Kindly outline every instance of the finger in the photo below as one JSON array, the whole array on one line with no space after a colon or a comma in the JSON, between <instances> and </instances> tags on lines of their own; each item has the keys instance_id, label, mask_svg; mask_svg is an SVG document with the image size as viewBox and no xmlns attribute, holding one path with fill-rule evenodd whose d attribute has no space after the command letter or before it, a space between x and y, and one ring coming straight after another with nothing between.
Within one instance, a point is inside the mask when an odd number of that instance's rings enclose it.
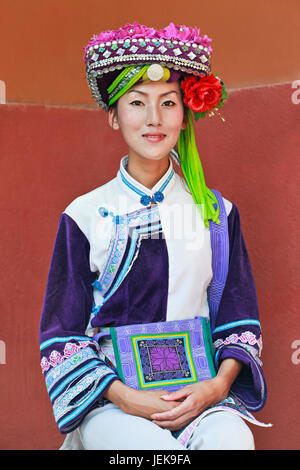
<instances>
[{"instance_id":1,"label":"finger","mask_svg":"<svg viewBox=\"0 0 300 470\"><path fill-rule=\"evenodd\" d=\"M165 411L160 413L155 413L151 415L151 419L160 420L170 420L172 421L179 418L179 417L183 415L188 411L188 407L184 400L181 404L170 410Z\"/></svg>"}]
</instances>

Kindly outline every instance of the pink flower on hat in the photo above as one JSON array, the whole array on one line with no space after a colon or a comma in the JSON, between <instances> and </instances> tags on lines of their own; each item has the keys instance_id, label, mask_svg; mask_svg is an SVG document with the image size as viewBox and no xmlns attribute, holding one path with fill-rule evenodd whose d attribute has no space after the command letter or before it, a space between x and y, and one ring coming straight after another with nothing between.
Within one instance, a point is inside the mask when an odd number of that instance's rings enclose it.
<instances>
[{"instance_id":1,"label":"pink flower on hat","mask_svg":"<svg viewBox=\"0 0 300 470\"><path fill-rule=\"evenodd\" d=\"M107 30L102 32L98 35L94 35L90 40L87 45L84 49L84 59L86 63L87 61L87 55L90 48L96 45L114 40L115 38L115 31L111 30Z\"/></svg>"},{"instance_id":2,"label":"pink flower on hat","mask_svg":"<svg viewBox=\"0 0 300 470\"><path fill-rule=\"evenodd\" d=\"M204 45L203 46L208 48L209 52L212 53L212 49L210 45L212 41L213 40L206 35L204 35L199 38L196 38L194 42L198 44Z\"/></svg>"},{"instance_id":3,"label":"pink flower on hat","mask_svg":"<svg viewBox=\"0 0 300 470\"><path fill-rule=\"evenodd\" d=\"M175 24L171 22L168 26L163 29L162 29L157 32L160 38L161 37L167 39L171 39L185 41L189 41L194 42L195 38L200 36L200 29L196 28L191 28L184 25L175 25Z\"/></svg>"},{"instance_id":4,"label":"pink flower on hat","mask_svg":"<svg viewBox=\"0 0 300 470\"><path fill-rule=\"evenodd\" d=\"M94 36L94 40L97 44L99 43L103 43L111 41L115 39L115 32L112 30L107 30L102 32L98 35Z\"/></svg>"},{"instance_id":5,"label":"pink flower on hat","mask_svg":"<svg viewBox=\"0 0 300 470\"><path fill-rule=\"evenodd\" d=\"M133 24L129 24L129 23L115 31L114 31L116 40L124 39L137 38L151 38L155 37L156 31L154 28L150 28L144 25L140 25L139 23L135 22Z\"/></svg>"},{"instance_id":6,"label":"pink flower on hat","mask_svg":"<svg viewBox=\"0 0 300 470\"><path fill-rule=\"evenodd\" d=\"M200 36L200 29L195 27L188 27L185 25L176 25L171 22L168 26L158 31L157 32L158 37L166 39L170 39L174 40L183 41L193 42L208 48L211 54L213 49L210 47L211 39L206 35Z\"/></svg>"},{"instance_id":7,"label":"pink flower on hat","mask_svg":"<svg viewBox=\"0 0 300 470\"><path fill-rule=\"evenodd\" d=\"M103 43L115 41L120 40L136 38L150 38L157 37L155 28L150 28L144 25L135 22L131 24L129 23L122 27L117 30L107 30L102 32L98 35L94 35L87 45L84 49L85 52L84 55L85 62L87 62L87 54L90 47Z\"/></svg>"}]
</instances>

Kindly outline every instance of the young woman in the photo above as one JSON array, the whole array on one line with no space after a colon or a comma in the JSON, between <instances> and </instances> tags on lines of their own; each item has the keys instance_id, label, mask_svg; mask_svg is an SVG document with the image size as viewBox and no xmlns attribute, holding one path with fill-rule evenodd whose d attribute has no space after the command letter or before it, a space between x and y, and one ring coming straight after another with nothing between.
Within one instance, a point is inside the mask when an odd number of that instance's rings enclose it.
<instances>
[{"instance_id":1,"label":"young woman","mask_svg":"<svg viewBox=\"0 0 300 470\"><path fill-rule=\"evenodd\" d=\"M51 264L40 326L41 364L59 430L68 436L63 449L254 449L252 433L242 418L261 425L249 412L261 410L266 400L266 386L259 358L261 350L261 333L254 282L240 224L238 209L234 204L206 186L194 136L192 112L197 119L222 106L227 96L223 82L210 72L211 41L197 29L172 24L159 31L135 23L113 31L106 31L92 38L85 51L88 82L94 98L108 113L108 124L122 136L128 147L128 154L122 158L117 176L106 184L74 200L61 216ZM105 335L109 327L194 318L198 316L210 318L215 354L216 377L184 386L177 391L137 390L122 382L118 374L111 339ZM173 162L177 165L182 177L174 171ZM202 415L209 408L211 413Z\"/></svg>"}]
</instances>

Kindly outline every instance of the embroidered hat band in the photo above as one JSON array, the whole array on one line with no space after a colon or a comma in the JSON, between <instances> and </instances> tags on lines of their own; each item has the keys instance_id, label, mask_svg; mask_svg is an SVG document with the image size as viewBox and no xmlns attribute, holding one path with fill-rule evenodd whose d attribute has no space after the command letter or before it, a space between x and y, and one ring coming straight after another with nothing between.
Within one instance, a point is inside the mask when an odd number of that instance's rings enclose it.
<instances>
[{"instance_id":1,"label":"embroidered hat band","mask_svg":"<svg viewBox=\"0 0 300 470\"><path fill-rule=\"evenodd\" d=\"M99 105L107 111L109 109L107 89L124 67L140 64L160 64L170 69L170 78L173 82L184 73L197 76L207 76L210 72L210 62L212 50L210 44L212 40L205 35L200 36L200 29L183 26L177 26L172 23L163 29L159 30L135 23L123 26L117 30L108 30L92 37L85 49L84 58L86 66L87 81L93 96Z\"/></svg>"}]
</instances>

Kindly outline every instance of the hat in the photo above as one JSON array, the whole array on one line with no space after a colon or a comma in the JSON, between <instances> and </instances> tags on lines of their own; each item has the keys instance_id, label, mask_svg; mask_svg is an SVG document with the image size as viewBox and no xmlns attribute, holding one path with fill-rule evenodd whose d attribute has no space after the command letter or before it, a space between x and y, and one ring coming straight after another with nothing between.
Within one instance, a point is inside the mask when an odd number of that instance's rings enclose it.
<instances>
[{"instance_id":1,"label":"hat","mask_svg":"<svg viewBox=\"0 0 300 470\"><path fill-rule=\"evenodd\" d=\"M195 114L196 119L203 116L218 105L222 107L223 101L227 96L224 85L211 71L211 39L206 35L201 36L199 28L171 23L163 29L157 30L135 22L132 24L128 24L116 30L108 30L93 36L85 48L84 58L86 66L87 81L92 94L98 105L108 112L111 99L108 89L119 76L121 71L125 68L131 67L128 79L141 71L142 67L147 65L148 71L145 76L145 68L143 71L144 77L152 80L160 80L167 69L169 73L165 80L170 82L186 76L182 87L184 94L184 102Z\"/></svg>"}]
</instances>

